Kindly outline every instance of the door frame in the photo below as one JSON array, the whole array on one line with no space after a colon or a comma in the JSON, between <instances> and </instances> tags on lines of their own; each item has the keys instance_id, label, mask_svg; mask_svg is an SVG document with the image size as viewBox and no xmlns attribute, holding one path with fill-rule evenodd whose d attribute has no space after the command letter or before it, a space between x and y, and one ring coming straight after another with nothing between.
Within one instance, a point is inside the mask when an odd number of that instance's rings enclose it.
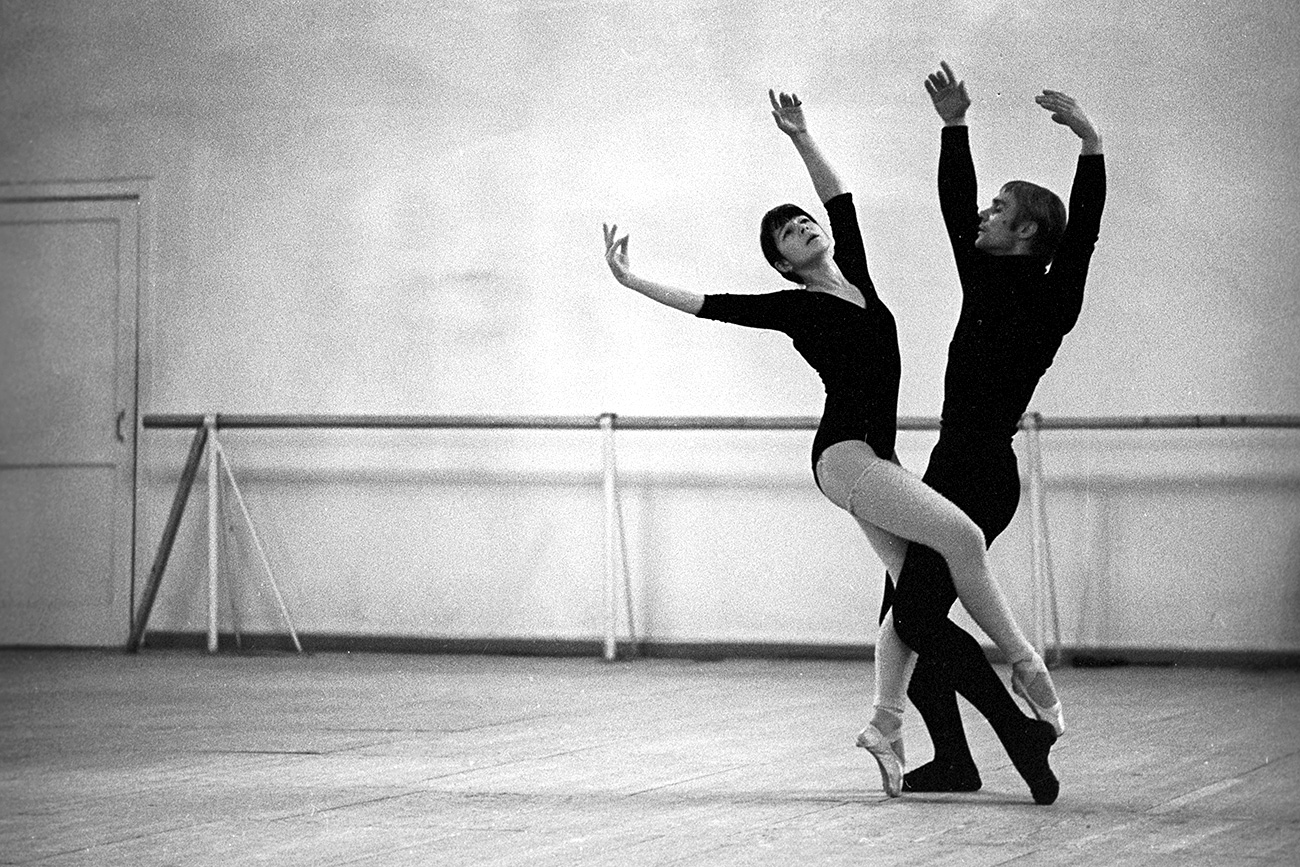
<instances>
[{"instance_id":1,"label":"door frame","mask_svg":"<svg viewBox=\"0 0 1300 867\"><path fill-rule=\"evenodd\" d=\"M153 298L154 275L152 265L156 257L156 207L153 177L140 176L98 180L0 181L0 204L47 204L101 202L120 202L132 205L135 211L136 244L135 281L132 309L124 309L120 290L117 304L119 336L127 329L134 356L134 376L121 369L121 361L115 377L119 391L115 399L125 401L132 425L131 447L127 454L130 491L115 493L115 500L122 496L130 502L129 514L123 516L129 523L129 550L125 552L129 583L128 619L123 634L130 633L141 589L139 523L140 499L139 469L141 445L143 407L149 403L152 373L150 348L153 344L153 324L156 320Z\"/></svg>"}]
</instances>

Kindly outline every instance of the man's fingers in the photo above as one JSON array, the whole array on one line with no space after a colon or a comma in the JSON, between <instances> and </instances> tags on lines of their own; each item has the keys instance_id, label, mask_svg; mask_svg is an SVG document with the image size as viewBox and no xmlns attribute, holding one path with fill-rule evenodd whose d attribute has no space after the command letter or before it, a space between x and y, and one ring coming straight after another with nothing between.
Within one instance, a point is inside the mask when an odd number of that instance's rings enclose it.
<instances>
[{"instance_id":1,"label":"man's fingers","mask_svg":"<svg viewBox=\"0 0 1300 867\"><path fill-rule=\"evenodd\" d=\"M931 73L925 81L927 92L934 96L946 90L954 88L962 88L964 93L964 84L957 81L955 74L947 63L941 62L942 70Z\"/></svg>"},{"instance_id":2,"label":"man's fingers","mask_svg":"<svg viewBox=\"0 0 1300 867\"><path fill-rule=\"evenodd\" d=\"M1045 89L1040 96L1035 99L1045 106L1052 105L1056 105L1068 107L1077 107L1078 103L1074 98L1060 91L1050 90Z\"/></svg>"},{"instance_id":3,"label":"man's fingers","mask_svg":"<svg viewBox=\"0 0 1300 867\"><path fill-rule=\"evenodd\" d=\"M769 89L769 98L774 111L779 111L780 105L773 89Z\"/></svg>"}]
</instances>

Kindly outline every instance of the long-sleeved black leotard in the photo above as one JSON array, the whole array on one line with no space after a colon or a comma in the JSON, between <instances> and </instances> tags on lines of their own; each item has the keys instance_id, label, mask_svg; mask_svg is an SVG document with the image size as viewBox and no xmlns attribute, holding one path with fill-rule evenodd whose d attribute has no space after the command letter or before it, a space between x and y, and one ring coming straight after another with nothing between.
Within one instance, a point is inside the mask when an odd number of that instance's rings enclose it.
<instances>
[{"instance_id":1,"label":"long-sleeved black leotard","mask_svg":"<svg viewBox=\"0 0 1300 867\"><path fill-rule=\"evenodd\" d=\"M878 456L890 461L895 449L900 358L894 317L878 295L869 274L864 247L851 194L843 193L826 202L834 245L834 260L846 278L862 293L866 307L824 292L793 289L761 294L708 294L697 316L750 327L777 330L789 335L795 348L820 376L825 390L824 410L813 442L812 461L814 469L823 450L844 440L865 440Z\"/></svg>"},{"instance_id":2,"label":"long-sleeved black leotard","mask_svg":"<svg viewBox=\"0 0 1300 867\"><path fill-rule=\"evenodd\" d=\"M939 167L939 199L956 261L963 294L961 313L949 348L941 431L923 480L967 512L991 543L1013 518L1020 494L1019 476L1011 441L1035 388L1080 313L1089 265L1098 236L1106 191L1105 161L1100 154L1080 156L1070 196L1067 228L1052 260L1031 256L991 256L974 247L980 221L976 180L966 127L944 127ZM990 719L1015 707L986 660L976 640L946 617L957 595L944 560L928 547L912 544L896 589L887 578L883 612L893 605L897 632L920 655L908 694L925 719L935 744L936 758L950 748L967 751L953 691L955 686Z\"/></svg>"},{"instance_id":3,"label":"long-sleeved black leotard","mask_svg":"<svg viewBox=\"0 0 1300 867\"><path fill-rule=\"evenodd\" d=\"M1084 286L1098 235L1106 189L1103 155L1080 156L1070 196L1067 227L1052 259L1032 256L992 256L974 247L980 222L975 171L969 148L968 128L960 126L943 129L939 171L940 204L956 261L963 294L961 314L949 348L942 421L945 428L1010 440L1039 380L1050 365L1065 335L1073 328L1082 307Z\"/></svg>"}]
</instances>

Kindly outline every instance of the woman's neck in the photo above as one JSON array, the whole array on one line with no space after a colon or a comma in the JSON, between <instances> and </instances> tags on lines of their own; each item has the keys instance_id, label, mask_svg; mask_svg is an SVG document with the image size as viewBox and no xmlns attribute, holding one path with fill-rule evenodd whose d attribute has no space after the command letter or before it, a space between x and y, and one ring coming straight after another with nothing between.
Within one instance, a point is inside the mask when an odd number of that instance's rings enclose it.
<instances>
[{"instance_id":1,"label":"woman's neck","mask_svg":"<svg viewBox=\"0 0 1300 867\"><path fill-rule=\"evenodd\" d=\"M833 260L828 259L798 275L803 281L806 288L810 291L822 292L843 298L861 306L864 300L860 290L847 280Z\"/></svg>"}]
</instances>

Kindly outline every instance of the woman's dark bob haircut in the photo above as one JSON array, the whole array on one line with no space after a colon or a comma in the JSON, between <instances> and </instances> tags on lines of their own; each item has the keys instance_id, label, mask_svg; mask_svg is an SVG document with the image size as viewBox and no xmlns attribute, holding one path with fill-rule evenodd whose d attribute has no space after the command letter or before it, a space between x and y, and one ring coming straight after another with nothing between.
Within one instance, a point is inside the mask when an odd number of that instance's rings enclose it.
<instances>
[{"instance_id":1,"label":"woman's dark bob haircut","mask_svg":"<svg viewBox=\"0 0 1300 867\"><path fill-rule=\"evenodd\" d=\"M776 235L788 222L800 217L806 217L816 223L814 218L797 205L787 203L772 208L762 218L760 230L760 244L766 260L775 268L777 262L784 261L776 246ZM796 283L803 282L794 272L777 270L784 278Z\"/></svg>"}]
</instances>

